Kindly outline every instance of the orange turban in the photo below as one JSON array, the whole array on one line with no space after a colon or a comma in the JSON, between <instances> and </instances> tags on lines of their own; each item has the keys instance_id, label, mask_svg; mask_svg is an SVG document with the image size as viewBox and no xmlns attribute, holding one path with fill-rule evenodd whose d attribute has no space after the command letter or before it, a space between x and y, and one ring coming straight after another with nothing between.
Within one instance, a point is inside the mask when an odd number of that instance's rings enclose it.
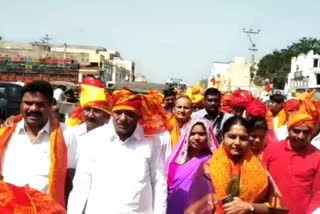
<instances>
[{"instance_id":1,"label":"orange turban","mask_svg":"<svg viewBox=\"0 0 320 214\"><path fill-rule=\"evenodd\" d=\"M150 90L149 92L148 90L148 94L147 96L149 100L151 100L156 103L161 105L162 104L164 99L164 95L158 91L156 90Z\"/></svg>"},{"instance_id":2,"label":"orange turban","mask_svg":"<svg viewBox=\"0 0 320 214\"><path fill-rule=\"evenodd\" d=\"M153 91L149 91L147 96L143 95L141 95L142 102L141 111L141 120L140 118L139 123L144 129L144 135L148 137L153 136L162 132L165 131L167 118L169 117L168 113L166 111L162 106L162 101L164 97L160 92L152 90Z\"/></svg>"},{"instance_id":3,"label":"orange turban","mask_svg":"<svg viewBox=\"0 0 320 214\"><path fill-rule=\"evenodd\" d=\"M312 129L312 131L315 127L315 122L312 116L305 112L299 111L297 111L290 115L289 119L287 123L288 129L291 129L298 126L302 125L306 125Z\"/></svg>"},{"instance_id":4,"label":"orange turban","mask_svg":"<svg viewBox=\"0 0 320 214\"><path fill-rule=\"evenodd\" d=\"M308 92L301 94L298 93L297 96L299 98L302 100L302 103L299 110L307 113L312 116L316 124L319 124L320 120L320 103L317 101L313 100L313 98L316 93L316 92L314 89L312 92L308 93Z\"/></svg>"},{"instance_id":5,"label":"orange turban","mask_svg":"<svg viewBox=\"0 0 320 214\"><path fill-rule=\"evenodd\" d=\"M250 92L245 90L236 90L232 95L231 106L234 107L247 107L247 106L253 99L253 98Z\"/></svg>"},{"instance_id":6,"label":"orange turban","mask_svg":"<svg viewBox=\"0 0 320 214\"><path fill-rule=\"evenodd\" d=\"M120 110L124 110L131 111L139 115L141 115L141 106L142 102L141 95L137 95L126 89L121 89L123 90L114 91L112 95L112 112Z\"/></svg>"},{"instance_id":7,"label":"orange turban","mask_svg":"<svg viewBox=\"0 0 320 214\"><path fill-rule=\"evenodd\" d=\"M231 113L232 111L231 103L232 97L232 95L230 94L224 94L222 97L222 102L221 100L222 107L220 109L221 112L227 113Z\"/></svg>"},{"instance_id":8,"label":"orange turban","mask_svg":"<svg viewBox=\"0 0 320 214\"><path fill-rule=\"evenodd\" d=\"M283 107L286 113L287 112L294 111L298 111L300 107L300 102L299 100L291 99L284 103Z\"/></svg>"},{"instance_id":9,"label":"orange turban","mask_svg":"<svg viewBox=\"0 0 320 214\"><path fill-rule=\"evenodd\" d=\"M250 102L246 109L246 112L247 116L251 116L264 118L266 117L267 109L265 104L257 100L254 100Z\"/></svg>"}]
</instances>

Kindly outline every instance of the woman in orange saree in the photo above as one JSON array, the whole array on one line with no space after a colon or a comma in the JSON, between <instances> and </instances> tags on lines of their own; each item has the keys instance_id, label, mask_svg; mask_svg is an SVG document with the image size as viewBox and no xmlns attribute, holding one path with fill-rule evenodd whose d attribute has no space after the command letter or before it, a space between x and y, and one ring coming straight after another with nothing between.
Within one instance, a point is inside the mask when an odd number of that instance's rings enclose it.
<instances>
[{"instance_id":1,"label":"woman in orange saree","mask_svg":"<svg viewBox=\"0 0 320 214\"><path fill-rule=\"evenodd\" d=\"M281 195L276 186L263 165L260 161L254 154L250 148L248 130L248 122L243 118L235 116L227 120L223 128L223 141L218 151L214 153L210 161L207 173L210 177L214 191L214 195L209 198L202 197L192 203L188 208L186 213L199 213L232 214L237 214L256 213L260 214L275 213L286 213L288 210L282 209L281 200ZM191 186L191 192L195 190ZM212 207L211 211L208 207ZM213 204L215 206L209 206Z\"/></svg>"}]
</instances>

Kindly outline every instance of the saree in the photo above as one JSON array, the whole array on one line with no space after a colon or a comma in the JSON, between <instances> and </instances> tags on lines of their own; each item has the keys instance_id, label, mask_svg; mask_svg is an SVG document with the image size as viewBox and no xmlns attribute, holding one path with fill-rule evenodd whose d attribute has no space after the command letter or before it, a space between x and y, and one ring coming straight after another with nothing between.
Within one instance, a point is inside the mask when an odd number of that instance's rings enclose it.
<instances>
[{"instance_id":1,"label":"saree","mask_svg":"<svg viewBox=\"0 0 320 214\"><path fill-rule=\"evenodd\" d=\"M207 143L211 153L212 153L218 149L219 145L216 139L210 122L205 119L193 119L189 124L184 133L181 137L176 147L168 159L167 165L168 181L168 201L167 214L176 214L183 213L190 202L191 198L189 192L192 182L199 171L206 162L210 159L212 154L209 154L198 157L193 158L187 161L188 153L188 141L191 131L195 124L199 123L203 124L206 130L207 135L208 139ZM212 188L209 186L199 184L201 185L196 185L198 189L207 192L212 192Z\"/></svg>"},{"instance_id":2,"label":"saree","mask_svg":"<svg viewBox=\"0 0 320 214\"><path fill-rule=\"evenodd\" d=\"M264 203L269 209L271 214L284 214L288 212L288 210L284 208L281 194L274 181L262 163L253 153L250 148L239 163L240 187L240 193L239 197L246 202L255 203ZM186 213L208 213L223 214L222 201L228 194L228 185L231 179L231 172L237 167L232 163L230 161L222 144L219 149L212 157L209 163L209 171L202 172L202 177L197 176L203 180L209 173L209 177L205 183L211 182L213 192L210 196L208 193L197 197L193 202L189 204ZM190 189L190 193L197 192L197 188L192 185ZM195 180L192 182L200 182Z\"/></svg>"}]
</instances>

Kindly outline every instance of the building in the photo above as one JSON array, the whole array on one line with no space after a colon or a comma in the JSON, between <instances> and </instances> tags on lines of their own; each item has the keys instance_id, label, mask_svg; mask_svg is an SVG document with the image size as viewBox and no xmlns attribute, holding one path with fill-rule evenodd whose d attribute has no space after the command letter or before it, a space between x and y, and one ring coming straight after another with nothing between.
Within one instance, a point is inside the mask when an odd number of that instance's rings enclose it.
<instances>
[{"instance_id":1,"label":"building","mask_svg":"<svg viewBox=\"0 0 320 214\"><path fill-rule=\"evenodd\" d=\"M107 86L111 86L117 82L133 82L135 79L135 63L132 61L123 59L117 51L98 46L71 45L67 44L49 44L45 42L22 43L0 40L0 56L13 57L36 58L71 59L79 65L78 73L79 73L78 81L81 82L85 76L94 76L100 78Z\"/></svg>"},{"instance_id":2,"label":"building","mask_svg":"<svg viewBox=\"0 0 320 214\"><path fill-rule=\"evenodd\" d=\"M250 73L251 63L245 62L244 58L240 57L235 57L234 61L230 62L214 62L211 68L211 72L208 79L208 87L214 87L218 88L221 92L230 92L238 89L251 90L253 87L250 82Z\"/></svg>"},{"instance_id":3,"label":"building","mask_svg":"<svg viewBox=\"0 0 320 214\"><path fill-rule=\"evenodd\" d=\"M306 54L301 54L296 57L292 57L291 61L291 65L290 72L288 75L288 80L286 85L285 90L289 94L293 92L301 92L305 90L306 89L317 89L318 92L320 88L320 55L316 54L311 50Z\"/></svg>"}]
</instances>

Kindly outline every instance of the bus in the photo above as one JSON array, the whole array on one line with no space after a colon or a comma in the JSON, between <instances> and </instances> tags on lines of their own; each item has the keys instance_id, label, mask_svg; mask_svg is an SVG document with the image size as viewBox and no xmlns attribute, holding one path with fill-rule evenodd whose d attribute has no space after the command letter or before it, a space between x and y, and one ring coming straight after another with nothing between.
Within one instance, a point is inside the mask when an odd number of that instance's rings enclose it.
<instances>
[{"instance_id":1,"label":"bus","mask_svg":"<svg viewBox=\"0 0 320 214\"><path fill-rule=\"evenodd\" d=\"M182 79L175 78L171 78L165 82L165 86L166 85L177 90L180 90L185 91L187 88L187 86L185 82L184 83Z\"/></svg>"}]
</instances>

